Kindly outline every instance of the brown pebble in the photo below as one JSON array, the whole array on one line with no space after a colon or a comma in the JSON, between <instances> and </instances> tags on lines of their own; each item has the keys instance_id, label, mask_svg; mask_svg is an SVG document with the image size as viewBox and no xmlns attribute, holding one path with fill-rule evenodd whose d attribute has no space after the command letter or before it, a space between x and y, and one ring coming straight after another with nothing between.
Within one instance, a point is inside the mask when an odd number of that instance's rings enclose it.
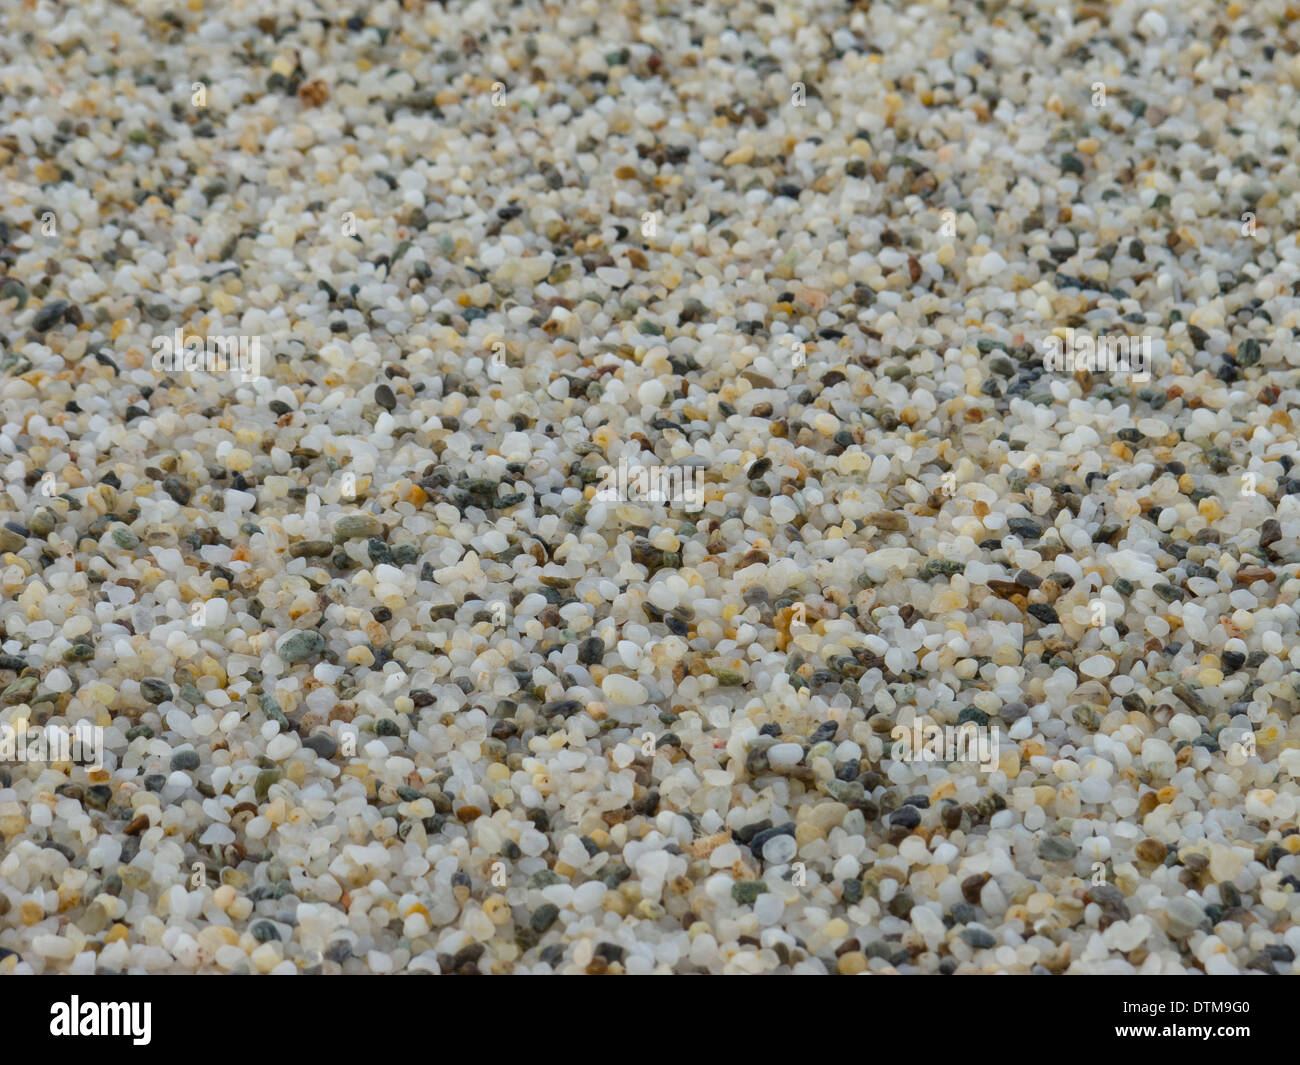
<instances>
[{"instance_id":1,"label":"brown pebble","mask_svg":"<svg viewBox=\"0 0 1300 1065\"><path fill-rule=\"evenodd\" d=\"M1167 846L1154 838L1146 838L1137 844L1136 849L1137 856L1140 860L1153 864L1158 864L1164 861L1167 854Z\"/></svg>"},{"instance_id":2,"label":"brown pebble","mask_svg":"<svg viewBox=\"0 0 1300 1065\"><path fill-rule=\"evenodd\" d=\"M770 378L755 371L746 369L739 375L756 388L767 389L774 389L778 386Z\"/></svg>"},{"instance_id":3,"label":"brown pebble","mask_svg":"<svg viewBox=\"0 0 1300 1065\"><path fill-rule=\"evenodd\" d=\"M968 903L975 905L979 904L980 893L991 878L989 873L980 873L962 880L961 889L963 896Z\"/></svg>"},{"instance_id":4,"label":"brown pebble","mask_svg":"<svg viewBox=\"0 0 1300 1065\"><path fill-rule=\"evenodd\" d=\"M477 806L467 805L456 811L457 817L464 823L469 823L482 816L482 811Z\"/></svg>"},{"instance_id":5,"label":"brown pebble","mask_svg":"<svg viewBox=\"0 0 1300 1065\"><path fill-rule=\"evenodd\" d=\"M1259 544L1261 549L1266 549L1276 542L1281 539L1282 535L1279 522L1274 518L1268 518L1260 525Z\"/></svg>"},{"instance_id":6,"label":"brown pebble","mask_svg":"<svg viewBox=\"0 0 1300 1065\"><path fill-rule=\"evenodd\" d=\"M837 958L843 955L860 949L860 944L857 939L852 937L847 939L835 949L834 953Z\"/></svg>"},{"instance_id":7,"label":"brown pebble","mask_svg":"<svg viewBox=\"0 0 1300 1065\"><path fill-rule=\"evenodd\" d=\"M907 516L899 512L877 511L867 515L867 522L885 531L896 532L906 532L909 527Z\"/></svg>"},{"instance_id":8,"label":"brown pebble","mask_svg":"<svg viewBox=\"0 0 1300 1065\"><path fill-rule=\"evenodd\" d=\"M149 827L149 819L146 813L141 813L136 815L126 827L124 833L129 836L136 835L140 833Z\"/></svg>"},{"instance_id":9,"label":"brown pebble","mask_svg":"<svg viewBox=\"0 0 1300 1065\"><path fill-rule=\"evenodd\" d=\"M299 97L307 107L318 107L322 105L328 100L330 95L328 85L321 79L314 79L302 85L298 91Z\"/></svg>"},{"instance_id":10,"label":"brown pebble","mask_svg":"<svg viewBox=\"0 0 1300 1065\"><path fill-rule=\"evenodd\" d=\"M354 718L356 711L355 704L343 703L337 703L330 712L328 718L329 722L340 721L350 723Z\"/></svg>"}]
</instances>

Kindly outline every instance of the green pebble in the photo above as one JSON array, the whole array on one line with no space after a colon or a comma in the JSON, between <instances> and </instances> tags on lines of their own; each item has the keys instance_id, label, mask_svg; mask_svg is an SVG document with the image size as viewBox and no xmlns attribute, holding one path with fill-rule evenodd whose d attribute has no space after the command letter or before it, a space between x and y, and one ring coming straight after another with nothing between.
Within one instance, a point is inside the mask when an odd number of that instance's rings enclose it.
<instances>
[{"instance_id":1,"label":"green pebble","mask_svg":"<svg viewBox=\"0 0 1300 1065\"><path fill-rule=\"evenodd\" d=\"M288 664L296 663L321 653L325 648L325 641L319 632L312 630L298 630L293 633L281 646L277 652L282 661Z\"/></svg>"},{"instance_id":2,"label":"green pebble","mask_svg":"<svg viewBox=\"0 0 1300 1065\"><path fill-rule=\"evenodd\" d=\"M11 704L26 702L35 691L39 680L33 676L27 676L19 679L8 685L0 696L0 702Z\"/></svg>"},{"instance_id":3,"label":"green pebble","mask_svg":"<svg viewBox=\"0 0 1300 1065\"><path fill-rule=\"evenodd\" d=\"M198 768L200 764L200 759L198 753L192 750L183 750L174 754L170 762L170 768L174 771L192 771Z\"/></svg>"},{"instance_id":4,"label":"green pebble","mask_svg":"<svg viewBox=\"0 0 1300 1065\"><path fill-rule=\"evenodd\" d=\"M29 527L34 534L41 537L46 537L54 530L58 522L58 517L49 507L41 506L35 510L29 523Z\"/></svg>"},{"instance_id":5,"label":"green pebble","mask_svg":"<svg viewBox=\"0 0 1300 1065\"><path fill-rule=\"evenodd\" d=\"M1050 836L1039 844L1036 852L1039 857L1049 861L1064 861L1074 858L1078 852L1078 848L1072 841L1060 836Z\"/></svg>"},{"instance_id":6,"label":"green pebble","mask_svg":"<svg viewBox=\"0 0 1300 1065\"><path fill-rule=\"evenodd\" d=\"M543 869L533 874L529 879L526 886L530 889L538 888L538 889L565 882L560 876L551 870L547 869Z\"/></svg>"},{"instance_id":7,"label":"green pebble","mask_svg":"<svg viewBox=\"0 0 1300 1065\"><path fill-rule=\"evenodd\" d=\"M741 905L752 905L760 894L766 893L767 887L764 881L740 881L733 884L731 891L733 899Z\"/></svg>"},{"instance_id":8,"label":"green pebble","mask_svg":"<svg viewBox=\"0 0 1300 1065\"><path fill-rule=\"evenodd\" d=\"M280 769L267 769L258 773L254 782L254 789L255 795L259 801L265 800L272 785L282 779L283 774Z\"/></svg>"},{"instance_id":9,"label":"green pebble","mask_svg":"<svg viewBox=\"0 0 1300 1065\"><path fill-rule=\"evenodd\" d=\"M355 539L366 539L383 536L384 527L377 517L364 513L347 515L339 519L333 528L333 536L335 543L341 543Z\"/></svg>"},{"instance_id":10,"label":"green pebble","mask_svg":"<svg viewBox=\"0 0 1300 1065\"><path fill-rule=\"evenodd\" d=\"M263 920L257 922L251 927L250 931L253 936L258 942L263 943L281 940L280 933L270 921Z\"/></svg>"}]
</instances>

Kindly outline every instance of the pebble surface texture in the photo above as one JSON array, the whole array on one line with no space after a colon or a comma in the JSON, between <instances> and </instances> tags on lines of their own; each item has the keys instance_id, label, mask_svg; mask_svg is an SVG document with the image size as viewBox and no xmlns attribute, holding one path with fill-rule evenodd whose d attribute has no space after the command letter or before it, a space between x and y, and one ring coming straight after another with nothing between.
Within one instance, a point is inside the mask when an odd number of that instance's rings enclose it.
<instances>
[{"instance_id":1,"label":"pebble surface texture","mask_svg":"<svg viewBox=\"0 0 1300 1065\"><path fill-rule=\"evenodd\" d=\"M965 973L1292 972L1300 946L1299 473L1300 10L1290 1L1080 4L786 0L374 3L353 13L332 3L0 0L0 723L102 727L104 767L10 761L0 766L0 972ZM1043 370L1043 340L1069 331L1151 338L1151 375ZM890 730L916 722L999 729L994 765L895 760ZM155 368L154 339L195 334L260 339L258 373ZM619 462L699 473L702 509L596 492Z\"/></svg>"}]
</instances>

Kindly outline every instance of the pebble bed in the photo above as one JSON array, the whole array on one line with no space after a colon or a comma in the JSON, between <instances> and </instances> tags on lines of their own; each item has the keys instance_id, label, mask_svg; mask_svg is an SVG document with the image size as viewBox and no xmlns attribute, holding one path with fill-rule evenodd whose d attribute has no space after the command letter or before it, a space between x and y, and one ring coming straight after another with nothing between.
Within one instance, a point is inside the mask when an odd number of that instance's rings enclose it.
<instances>
[{"instance_id":1,"label":"pebble bed","mask_svg":"<svg viewBox=\"0 0 1300 1065\"><path fill-rule=\"evenodd\" d=\"M0 768L0 972L963 973L1291 972L1300 943L1300 698L1297 392L1300 321L1300 11L1288 1L1087 4L762 2L375 3L355 15L333 4L6 1L0 40L0 723L100 726L105 766L9 762ZM1066 332L1151 337L1151 374L1044 371L1043 340ZM890 731L915 722L998 728L996 767L895 760ZM185 334L260 338L258 373L156 369L154 340ZM702 508L597 493L619 460L701 476Z\"/></svg>"}]
</instances>

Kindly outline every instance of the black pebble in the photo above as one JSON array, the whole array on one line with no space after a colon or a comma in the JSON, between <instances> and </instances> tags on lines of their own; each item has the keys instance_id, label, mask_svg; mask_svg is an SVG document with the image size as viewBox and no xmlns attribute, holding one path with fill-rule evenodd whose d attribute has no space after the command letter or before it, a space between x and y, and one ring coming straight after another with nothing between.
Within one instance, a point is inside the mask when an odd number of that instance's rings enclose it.
<instances>
[{"instance_id":1,"label":"black pebble","mask_svg":"<svg viewBox=\"0 0 1300 1065\"><path fill-rule=\"evenodd\" d=\"M36 314L32 322L31 328L36 332L43 333L54 327L64 317L70 306L67 300L54 300L43 306Z\"/></svg>"},{"instance_id":2,"label":"black pebble","mask_svg":"<svg viewBox=\"0 0 1300 1065\"><path fill-rule=\"evenodd\" d=\"M915 828L921 823L921 815L914 805L903 805L889 815L889 821L890 827L902 827L910 830Z\"/></svg>"}]
</instances>

